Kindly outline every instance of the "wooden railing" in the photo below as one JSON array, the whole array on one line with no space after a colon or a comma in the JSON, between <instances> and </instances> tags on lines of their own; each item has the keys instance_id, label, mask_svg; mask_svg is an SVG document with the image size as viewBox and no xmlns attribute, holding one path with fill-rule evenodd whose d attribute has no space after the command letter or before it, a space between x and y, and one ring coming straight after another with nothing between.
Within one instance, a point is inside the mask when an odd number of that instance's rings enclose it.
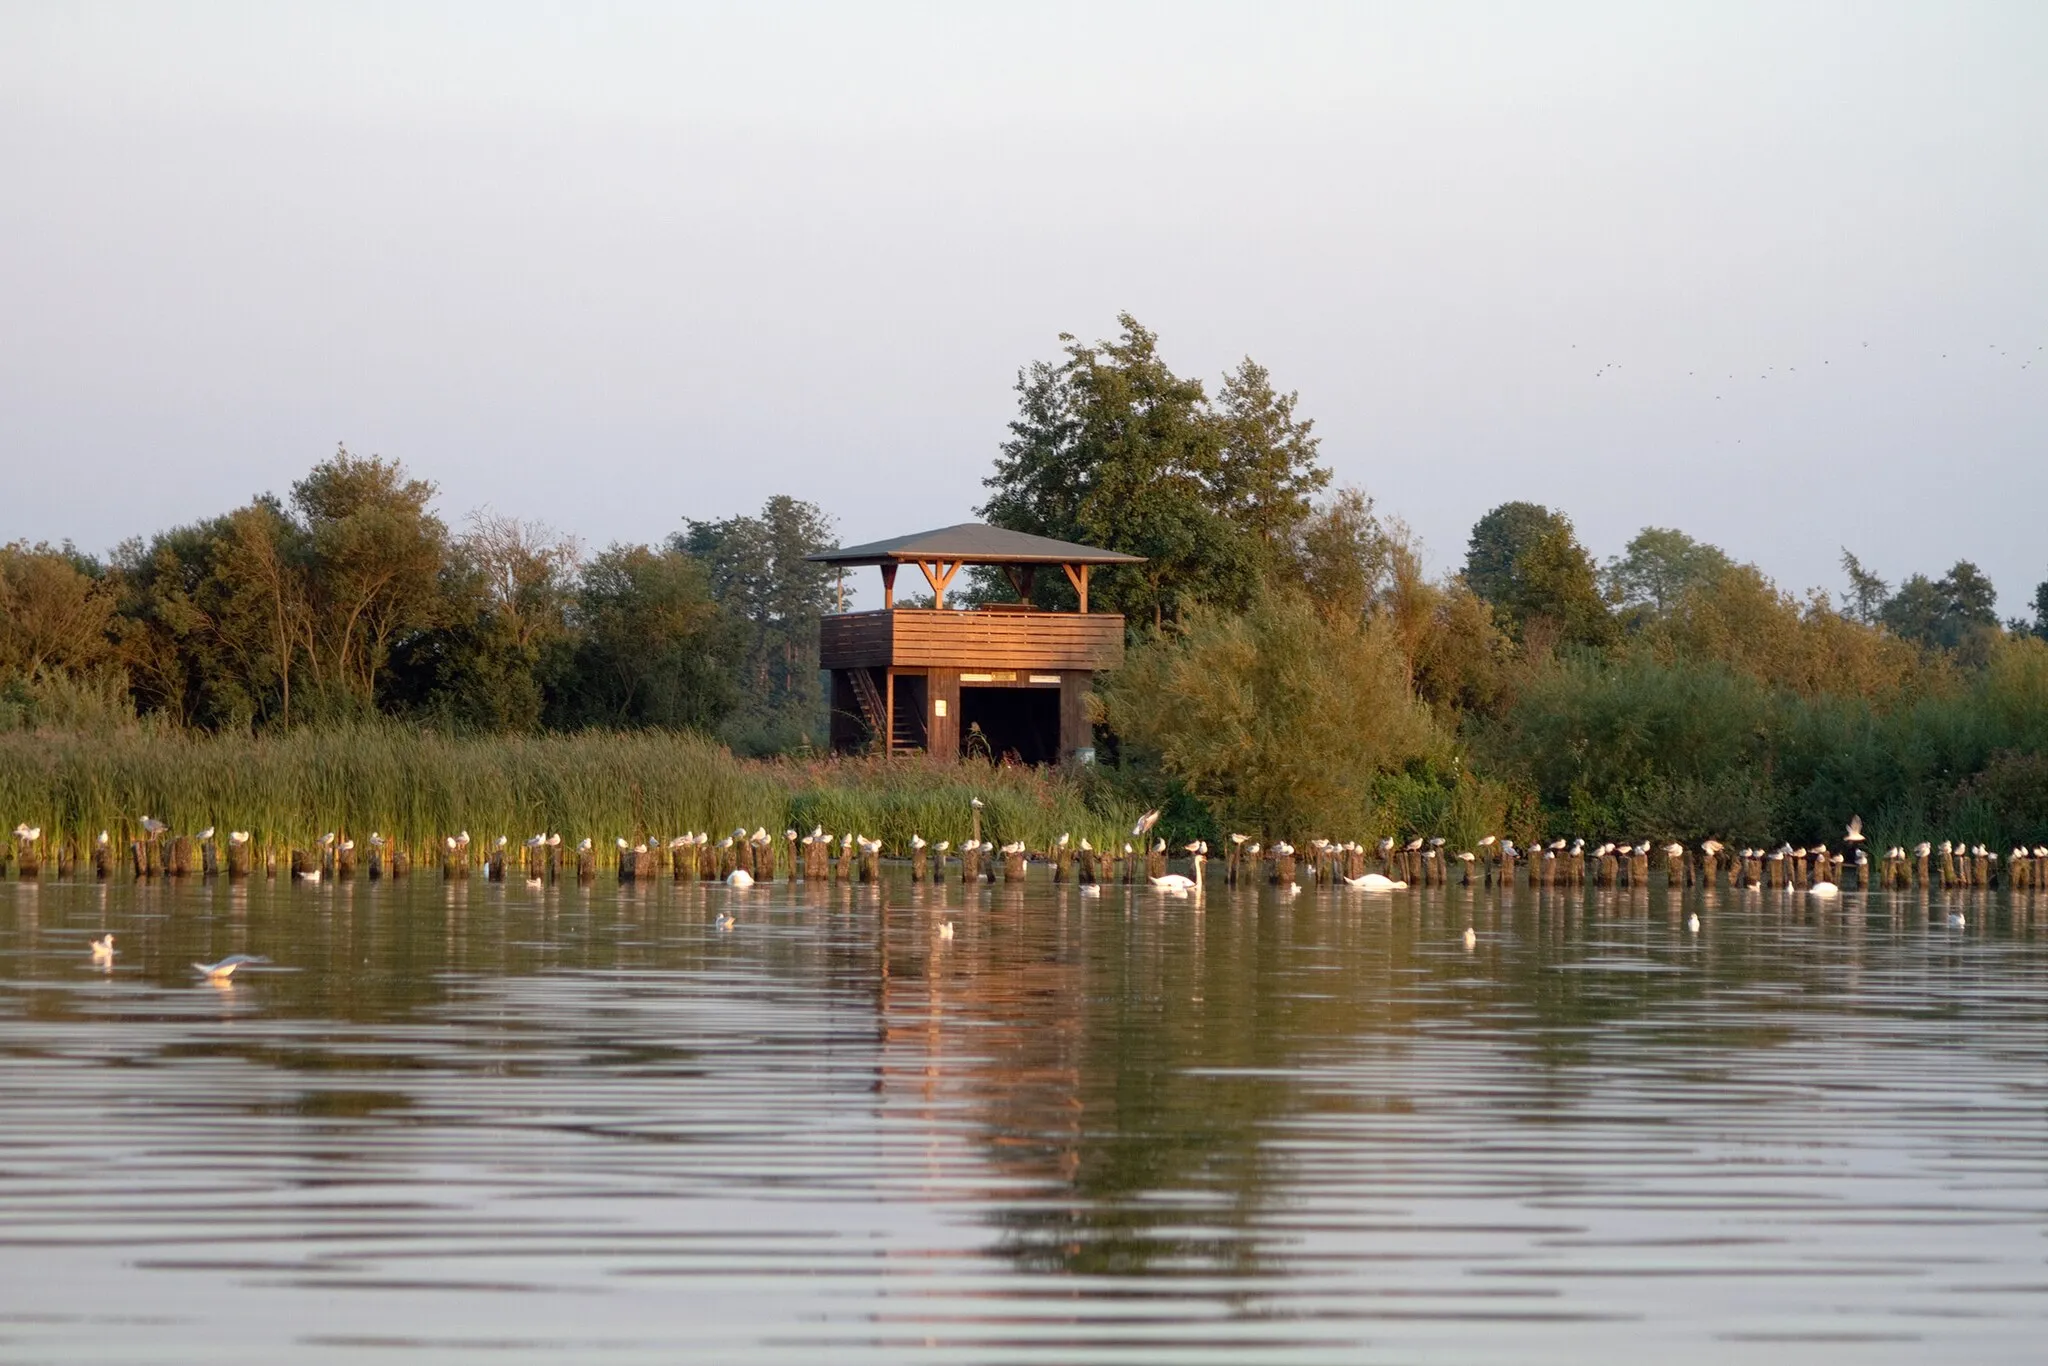
<instances>
[{"instance_id":1,"label":"wooden railing","mask_svg":"<svg viewBox=\"0 0 2048 1366\"><path fill-rule=\"evenodd\" d=\"M827 616L821 622L821 666L828 669L883 667L986 669L1101 670L1117 667L1123 658L1124 619L1120 614L1098 613L951 610L898 608Z\"/></svg>"}]
</instances>

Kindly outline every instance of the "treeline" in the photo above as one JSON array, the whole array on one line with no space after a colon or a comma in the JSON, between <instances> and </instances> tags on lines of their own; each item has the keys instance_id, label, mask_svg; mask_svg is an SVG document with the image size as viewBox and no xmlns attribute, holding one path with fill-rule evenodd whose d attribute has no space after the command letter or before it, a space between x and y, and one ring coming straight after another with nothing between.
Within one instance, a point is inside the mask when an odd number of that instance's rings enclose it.
<instances>
[{"instance_id":1,"label":"treeline","mask_svg":"<svg viewBox=\"0 0 2048 1366\"><path fill-rule=\"evenodd\" d=\"M1144 563L1098 571L1091 604L1127 615L1132 647L1125 669L1099 682L1099 771L1074 788L1099 812L1164 802L1173 835L1422 833L1736 840L1829 840L1857 813L1879 841L2048 842L2048 583L2034 593L2031 619L1999 620L1994 588L1968 561L1891 586L1843 551L1844 591L1788 594L1758 569L1674 529L1648 528L1603 564L1558 509L1508 502L1478 518L1457 571L1430 577L1410 531L1356 489L1333 489L1311 419L1249 358L1210 387L1165 365L1154 335L1127 316L1118 335L1025 367L980 514L996 525L1144 555ZM803 753L824 734L816 625L833 600L829 573L802 558L833 543L829 522L814 506L778 496L756 516L686 522L662 545L614 545L594 555L538 526L479 511L453 530L434 511L435 490L394 463L341 452L276 497L121 547L104 561L47 545L0 548L0 728L93 732L143 721L171 733L266 737L392 720L448 735L508 736L645 729L703 733L750 755ZM1073 606L1063 575L1031 583L1040 606ZM989 574L962 595L1012 596L1010 584Z\"/></svg>"},{"instance_id":2,"label":"treeline","mask_svg":"<svg viewBox=\"0 0 2048 1366\"><path fill-rule=\"evenodd\" d=\"M397 717L460 733L527 733L595 728L680 728L714 734L751 753L802 749L823 731L816 655L817 619L831 601L828 572L803 557L833 544L828 519L810 503L773 497L757 516L690 521L663 545L614 545L593 555L541 525L479 511L454 531L435 513L435 486L409 476L400 463L339 451L290 487L288 498L265 496L217 517L124 544L103 562L64 546L0 546L0 728L113 726L140 715L185 731L259 733Z\"/></svg>"},{"instance_id":3,"label":"treeline","mask_svg":"<svg viewBox=\"0 0 2048 1366\"><path fill-rule=\"evenodd\" d=\"M1183 794L1179 825L1212 836L1231 829L1277 834L1440 833L1470 842L1482 835L1837 840L1850 814L1862 814L1880 840L2043 841L2048 825L2048 583L2034 593L2032 620L1999 621L1993 587L1970 562L1888 586L1845 550L1846 593L1791 595L1754 567L1673 529L1647 528L1604 565L1579 540L1566 514L1527 502L1504 503L1478 519L1458 572L1429 578L1412 534L1355 490L1330 491L1312 425L1249 359L1210 397L1201 382L1171 373L1150 333L1128 316L1118 339L1089 345L1064 337L1065 355L1019 374L1019 413L988 482L990 521L1148 556L1144 567L1103 571L1097 595L1151 626L1102 692L1110 744L1128 780L1146 773ZM1064 605L1064 584L1039 584L1044 605Z\"/></svg>"}]
</instances>

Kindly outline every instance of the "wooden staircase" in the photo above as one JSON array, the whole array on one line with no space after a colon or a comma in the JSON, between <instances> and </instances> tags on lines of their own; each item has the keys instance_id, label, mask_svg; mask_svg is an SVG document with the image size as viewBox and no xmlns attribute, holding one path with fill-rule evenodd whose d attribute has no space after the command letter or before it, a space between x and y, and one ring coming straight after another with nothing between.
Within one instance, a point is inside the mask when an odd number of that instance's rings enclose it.
<instances>
[{"instance_id":1,"label":"wooden staircase","mask_svg":"<svg viewBox=\"0 0 2048 1366\"><path fill-rule=\"evenodd\" d=\"M865 667L849 670L849 677L865 723L871 737L880 737L886 734L884 701L874 679L873 672Z\"/></svg>"}]
</instances>

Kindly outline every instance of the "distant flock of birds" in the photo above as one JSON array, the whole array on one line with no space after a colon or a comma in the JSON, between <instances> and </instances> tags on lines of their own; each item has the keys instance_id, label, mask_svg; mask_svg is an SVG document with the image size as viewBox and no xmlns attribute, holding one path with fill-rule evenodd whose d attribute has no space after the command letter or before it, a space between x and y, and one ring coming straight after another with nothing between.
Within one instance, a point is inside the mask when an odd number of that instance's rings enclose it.
<instances>
[{"instance_id":1,"label":"distant flock of birds","mask_svg":"<svg viewBox=\"0 0 2048 1366\"><path fill-rule=\"evenodd\" d=\"M1561 838L1520 850L1511 839L1487 835L1473 848L1449 854L1445 838L1380 839L1375 847L1316 838L1303 847L1232 833L1223 854L1222 880L1231 886L1262 881L1292 894L1305 885L1340 885L1372 893L1450 884L1498 887L1647 887L1658 855L1668 887L1726 887L1751 892L1781 891L1829 901L1848 889L2048 889L2048 845L2015 846L2004 859L1981 844L1947 841L1889 848L1873 862L1859 816L1850 820L1839 851L1825 845L1730 848L1710 838L1695 845L1603 842ZM1200 898L1213 852L1202 839L1180 846L1191 872L1170 871L1168 842L1151 835L1162 813L1145 812L1118 849L1098 849L1065 833L1041 852L1018 840L999 845L979 838L981 800L972 800L975 835L958 847L913 835L908 846L912 882L1023 880L1033 857L1051 864L1055 882L1076 882L1083 896L1099 895L1104 884L1145 884L1166 896ZM620 880L716 881L740 891L777 878L870 883L880 880L884 841L851 833L829 836L820 825L806 835L787 828L779 841L763 828L739 828L716 841L704 831L636 842L616 837L611 851ZM599 847L590 837L569 848L559 833L536 833L515 854L508 837L499 835L481 860L487 877L501 881L515 871L536 888L572 872L582 882L597 876ZM224 861L211 826L183 840L168 859L159 848L170 827L144 815L129 855L138 876L195 871L177 864L196 847L200 872L248 876L253 870L251 832L230 831ZM355 873L356 841L330 831L308 849L287 851L286 868L293 879L311 883ZM370 878L404 876L411 865L406 851L372 831L364 870ZM446 877L466 877L476 862L467 830L442 839L440 867ZM23 823L14 828L14 854L24 877L40 873L42 829ZM239 968L269 959L239 954L192 968L212 983L228 984ZM104 878L112 869L111 834L101 831L92 850L95 873ZM93 965L111 970L116 952L112 933L91 941ZM728 909L718 915L718 928L734 928ZM951 921L936 928L942 940L954 938ZM277 873L277 854L267 853L265 873ZM1961 911L1948 912L1950 925L1964 925Z\"/></svg>"}]
</instances>

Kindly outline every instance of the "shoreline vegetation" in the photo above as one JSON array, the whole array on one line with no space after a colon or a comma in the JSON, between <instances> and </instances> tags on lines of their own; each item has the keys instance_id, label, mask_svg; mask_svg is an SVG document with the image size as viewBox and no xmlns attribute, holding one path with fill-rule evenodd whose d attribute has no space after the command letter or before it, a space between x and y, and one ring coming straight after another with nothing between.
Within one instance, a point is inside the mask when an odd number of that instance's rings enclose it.
<instances>
[{"instance_id":1,"label":"shoreline vegetation","mask_svg":"<svg viewBox=\"0 0 2048 1366\"><path fill-rule=\"evenodd\" d=\"M2031 619L1997 615L1998 593L1970 560L1888 584L1843 547L1843 588L1791 594L1757 568L1673 528L1647 527L1602 563L1557 508L1510 500L1478 516L1458 567L1432 577L1413 534L1357 488L1332 488L1312 419L1249 357L1212 387L1168 368L1152 333L1126 315L1117 335L1026 366L976 514L994 525L1144 557L1094 576L1090 604L1126 619L1127 662L1096 680L1097 767L1042 773L947 757L815 757L829 720L817 665L820 618L849 603L812 553L836 544L824 509L777 495L757 515L683 521L662 543L587 550L542 526L479 510L454 529L435 510L440 491L393 461L338 451L278 495L93 556L66 545L0 545L0 822L42 826L66 841L125 840L145 813L183 833L213 825L280 842L377 833L420 847L466 830L478 841L556 833L597 842L760 828L858 832L899 853L909 838L966 839L971 797L986 801L983 837L1044 849L1061 834L1120 846L1138 812L1157 807L1168 843L1443 838L1455 852L1493 835L1528 848L1557 838L1767 848L1833 842L1860 815L1876 850L1925 842L2009 850L2048 841L2048 582L2034 590ZM1001 574L976 572L948 605L1015 599ZM1038 575L1027 594L1042 609L1076 606L1062 575Z\"/></svg>"},{"instance_id":2,"label":"shoreline vegetation","mask_svg":"<svg viewBox=\"0 0 2048 1366\"><path fill-rule=\"evenodd\" d=\"M223 846L231 829L250 833L260 871L264 853L314 849L327 834L356 841L365 858L372 832L409 853L416 867L433 865L446 838L466 832L479 862L502 834L515 852L534 834L561 833L570 847L589 837L612 867L618 838L633 844L702 832L716 841L739 827L765 829L780 846L785 829L855 832L906 852L913 835L962 843L971 832L977 798L983 839L1048 848L1062 832L1100 844L1129 829L1142 807L1057 771L924 759L742 760L704 736L651 732L463 738L371 724L266 736L202 736L144 731L0 735L0 813L40 831L46 860L85 867L103 830L123 867L145 815L181 836L212 828Z\"/></svg>"}]
</instances>

